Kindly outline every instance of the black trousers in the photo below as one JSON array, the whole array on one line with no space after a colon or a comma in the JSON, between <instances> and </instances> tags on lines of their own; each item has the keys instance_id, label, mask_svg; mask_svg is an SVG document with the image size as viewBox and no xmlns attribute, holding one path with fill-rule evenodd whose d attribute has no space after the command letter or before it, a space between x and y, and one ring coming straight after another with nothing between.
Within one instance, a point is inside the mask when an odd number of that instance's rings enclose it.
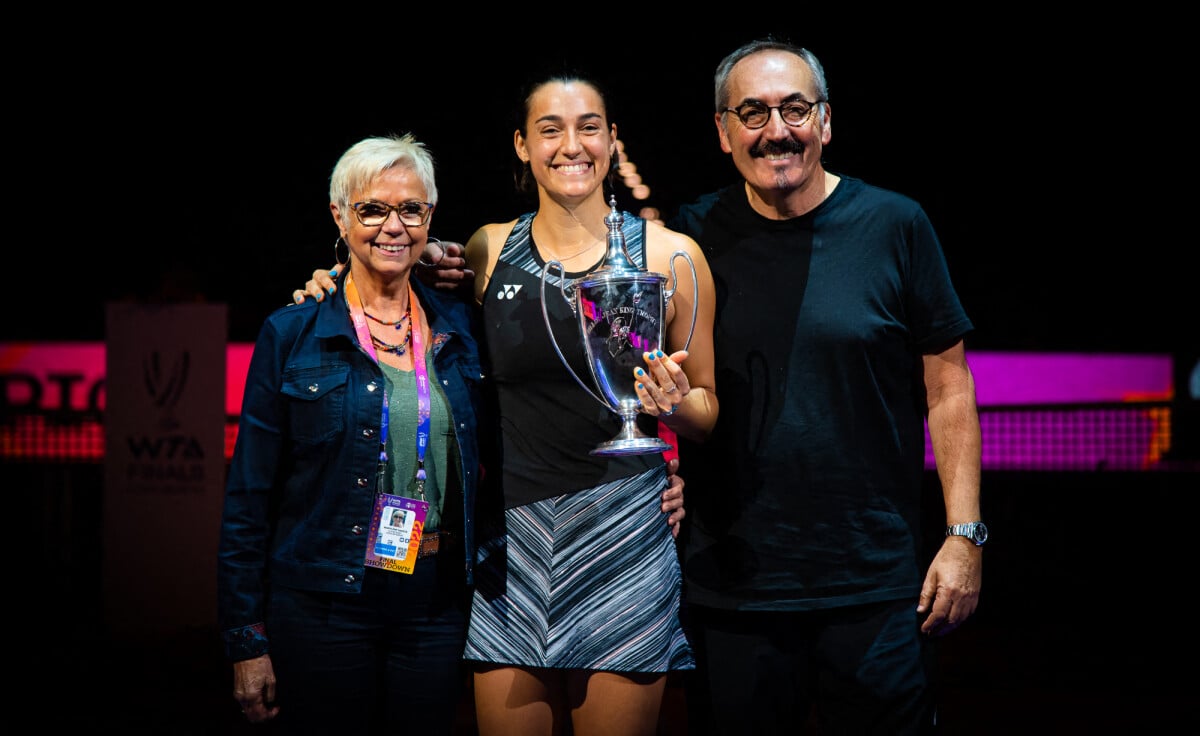
<instances>
[{"instance_id":1,"label":"black trousers","mask_svg":"<svg viewBox=\"0 0 1200 736\"><path fill-rule=\"evenodd\" d=\"M452 731L466 676L462 659L469 601L461 554L438 555L419 559L412 575L367 568L362 594L318 593L281 588L272 591L267 622L271 656L277 677L278 727L285 734L448 734Z\"/></svg>"},{"instance_id":2,"label":"black trousers","mask_svg":"<svg viewBox=\"0 0 1200 736\"><path fill-rule=\"evenodd\" d=\"M689 605L685 614L699 664L687 685L689 734L720 736L736 734L796 734L912 735L934 733L935 711L933 643L920 633L915 599L817 611L793 612L728 611Z\"/></svg>"}]
</instances>

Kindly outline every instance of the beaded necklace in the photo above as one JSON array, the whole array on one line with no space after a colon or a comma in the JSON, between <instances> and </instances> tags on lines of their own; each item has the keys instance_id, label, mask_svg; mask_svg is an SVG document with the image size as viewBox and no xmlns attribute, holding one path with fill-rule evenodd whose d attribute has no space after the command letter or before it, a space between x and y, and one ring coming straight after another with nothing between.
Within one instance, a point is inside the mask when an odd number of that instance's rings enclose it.
<instances>
[{"instance_id":1,"label":"beaded necklace","mask_svg":"<svg viewBox=\"0 0 1200 736\"><path fill-rule=\"evenodd\" d=\"M384 341L371 334L371 341L373 346L378 349L399 356L405 355L407 351L407 346L411 337L411 329L405 331L402 341L398 344L392 344ZM363 310L364 315L370 319L380 324L387 326L391 326L398 330L402 328L403 324L409 321L411 314L411 305L402 318L394 322L387 322L379 319L368 313Z\"/></svg>"},{"instance_id":2,"label":"beaded necklace","mask_svg":"<svg viewBox=\"0 0 1200 736\"><path fill-rule=\"evenodd\" d=\"M396 330L400 330L403 324L409 319L412 310L406 310L406 313L399 320L392 322L383 320L365 311L364 308L364 316L381 325L394 327Z\"/></svg>"}]
</instances>

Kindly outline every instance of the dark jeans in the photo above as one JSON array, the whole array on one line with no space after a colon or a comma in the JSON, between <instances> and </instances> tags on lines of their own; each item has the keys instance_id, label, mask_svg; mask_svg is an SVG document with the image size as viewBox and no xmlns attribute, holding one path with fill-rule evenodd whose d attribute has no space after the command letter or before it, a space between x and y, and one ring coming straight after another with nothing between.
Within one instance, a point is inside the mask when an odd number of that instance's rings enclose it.
<instances>
[{"instance_id":1,"label":"dark jeans","mask_svg":"<svg viewBox=\"0 0 1200 736\"><path fill-rule=\"evenodd\" d=\"M272 592L267 621L271 655L277 678L278 728L287 734L450 734L466 679L462 660L469 598L465 585L461 555L441 554L419 560L412 575L367 568L362 594L329 594L278 588Z\"/></svg>"},{"instance_id":2,"label":"dark jeans","mask_svg":"<svg viewBox=\"0 0 1200 736\"><path fill-rule=\"evenodd\" d=\"M796 612L755 612L719 610L689 605L686 619L699 662L687 690L690 734L798 734L805 733L897 736L934 733L933 646L920 632L915 599L818 611Z\"/></svg>"}]
</instances>

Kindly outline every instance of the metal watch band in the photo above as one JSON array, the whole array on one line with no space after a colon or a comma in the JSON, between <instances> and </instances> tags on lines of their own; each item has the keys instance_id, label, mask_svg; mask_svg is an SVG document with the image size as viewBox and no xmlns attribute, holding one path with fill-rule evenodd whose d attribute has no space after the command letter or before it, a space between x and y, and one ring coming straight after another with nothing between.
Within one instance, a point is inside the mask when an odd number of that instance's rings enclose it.
<instances>
[{"instance_id":1,"label":"metal watch band","mask_svg":"<svg viewBox=\"0 0 1200 736\"><path fill-rule=\"evenodd\" d=\"M986 525L980 521L950 525L946 527L946 536L962 536L968 538L977 546L981 546L987 541L988 535L988 531Z\"/></svg>"}]
</instances>

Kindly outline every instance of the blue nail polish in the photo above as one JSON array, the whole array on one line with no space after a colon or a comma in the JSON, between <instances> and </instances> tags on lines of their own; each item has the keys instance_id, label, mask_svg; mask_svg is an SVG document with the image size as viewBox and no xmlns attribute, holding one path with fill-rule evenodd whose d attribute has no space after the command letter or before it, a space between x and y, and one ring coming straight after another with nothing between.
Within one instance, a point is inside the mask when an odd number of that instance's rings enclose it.
<instances>
[{"instance_id":1,"label":"blue nail polish","mask_svg":"<svg viewBox=\"0 0 1200 736\"><path fill-rule=\"evenodd\" d=\"M338 273L339 272L335 269L331 269L329 272L329 277L332 279L337 277Z\"/></svg>"},{"instance_id":2,"label":"blue nail polish","mask_svg":"<svg viewBox=\"0 0 1200 736\"><path fill-rule=\"evenodd\" d=\"M664 353L660 350L655 351L655 355L658 359L662 359L664 357Z\"/></svg>"},{"instance_id":3,"label":"blue nail polish","mask_svg":"<svg viewBox=\"0 0 1200 736\"><path fill-rule=\"evenodd\" d=\"M645 375L645 371L642 368L638 367L635 372L636 375L640 377Z\"/></svg>"},{"instance_id":4,"label":"blue nail polish","mask_svg":"<svg viewBox=\"0 0 1200 736\"><path fill-rule=\"evenodd\" d=\"M332 287L332 286L327 289L327 292L331 295L334 293L335 287Z\"/></svg>"},{"instance_id":5,"label":"blue nail polish","mask_svg":"<svg viewBox=\"0 0 1200 736\"><path fill-rule=\"evenodd\" d=\"M644 389L644 385L642 383L638 383L637 385L637 389L639 390L643 390ZM639 400L639 404L640 406L640 402Z\"/></svg>"}]
</instances>

